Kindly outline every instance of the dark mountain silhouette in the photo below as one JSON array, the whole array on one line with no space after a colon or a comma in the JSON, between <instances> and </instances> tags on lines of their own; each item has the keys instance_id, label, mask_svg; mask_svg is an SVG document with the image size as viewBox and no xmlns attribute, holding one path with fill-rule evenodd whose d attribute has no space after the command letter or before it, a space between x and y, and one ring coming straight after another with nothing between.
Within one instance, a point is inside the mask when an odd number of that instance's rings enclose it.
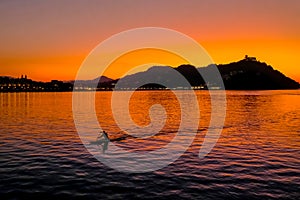
<instances>
[{"instance_id":1,"label":"dark mountain silhouette","mask_svg":"<svg viewBox=\"0 0 300 200\"><path fill-rule=\"evenodd\" d=\"M255 58L250 58L246 56L243 60L236 62L224 65L218 65L218 68L222 76L226 89L243 90L261 90L282 89L299 89L299 83L286 76L265 63L257 61Z\"/></svg>"},{"instance_id":2,"label":"dark mountain silhouette","mask_svg":"<svg viewBox=\"0 0 300 200\"><path fill-rule=\"evenodd\" d=\"M265 63L257 61L256 58L246 56L244 60L227 64L216 65L222 77L226 89L235 90L255 90L290 89L299 89L300 85L295 81L281 73ZM181 89L189 89L175 77L172 74L172 69L168 66L155 66L150 68L146 71L126 76L119 81L120 86L114 89L125 89L134 88L145 82L149 83L139 88L141 89L153 89L166 88L158 83L163 82L167 83L169 87ZM216 80L208 85L206 84L200 74L212 75L211 71L215 70L214 66L210 66L197 68L191 65L182 65L174 69L185 77L194 89L207 89L208 87L221 88L222 90L222 85Z\"/></svg>"},{"instance_id":3,"label":"dark mountain silhouette","mask_svg":"<svg viewBox=\"0 0 300 200\"><path fill-rule=\"evenodd\" d=\"M90 80L77 80L76 82L80 83L89 84L94 84L99 82L101 83L113 81L114 80L105 76L101 76L94 79ZM72 82L74 82L73 80Z\"/></svg>"},{"instance_id":4,"label":"dark mountain silhouette","mask_svg":"<svg viewBox=\"0 0 300 200\"><path fill-rule=\"evenodd\" d=\"M89 87L101 85L106 85L114 81L114 80L105 76L100 76L100 77L90 80L77 80L76 82L77 86L84 87ZM74 84L75 81L69 81Z\"/></svg>"},{"instance_id":5,"label":"dark mountain silhouette","mask_svg":"<svg viewBox=\"0 0 300 200\"><path fill-rule=\"evenodd\" d=\"M99 77L93 80L94 81L100 80L99 81L100 83L109 82L114 80L105 76L100 76L102 77Z\"/></svg>"},{"instance_id":6,"label":"dark mountain silhouette","mask_svg":"<svg viewBox=\"0 0 300 200\"><path fill-rule=\"evenodd\" d=\"M186 64L173 69L173 68L169 66L154 66L150 68L146 71L126 76L120 79L117 84L115 89L119 90L126 89L132 89L136 88L143 89L161 89L166 87L173 89L173 88L178 89L191 89L190 86L204 89L208 88L200 73L206 73L213 69L212 67L207 67L198 69L194 66ZM182 76L187 80L190 85L188 85L177 76ZM218 86L212 82L211 85ZM174 73L174 69L179 73ZM166 83L164 84L157 84L159 83ZM144 85L143 84L143 83L148 83ZM142 87L139 86L143 85Z\"/></svg>"},{"instance_id":7,"label":"dark mountain silhouette","mask_svg":"<svg viewBox=\"0 0 300 200\"><path fill-rule=\"evenodd\" d=\"M153 66L146 71L135 73L137 74L128 75L120 79L117 84L115 89L135 88L139 88L139 86L144 86L141 88L148 89L154 89L163 88L164 86L156 83L164 83L163 85L167 85L170 87L175 87L183 85L179 83L178 82L172 73L173 69L171 67L163 66ZM142 83L147 83L146 85Z\"/></svg>"},{"instance_id":8,"label":"dark mountain silhouette","mask_svg":"<svg viewBox=\"0 0 300 200\"><path fill-rule=\"evenodd\" d=\"M198 71L194 66L190 65L182 65L176 68L176 70L184 76L189 82L192 86L203 85L204 83L204 81L202 77Z\"/></svg>"}]
</instances>

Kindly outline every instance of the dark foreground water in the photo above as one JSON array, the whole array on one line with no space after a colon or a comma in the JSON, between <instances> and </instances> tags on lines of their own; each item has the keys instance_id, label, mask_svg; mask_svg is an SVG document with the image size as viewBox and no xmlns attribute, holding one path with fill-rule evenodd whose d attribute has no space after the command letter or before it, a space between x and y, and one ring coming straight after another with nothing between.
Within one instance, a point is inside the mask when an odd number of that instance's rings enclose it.
<instances>
[{"instance_id":1,"label":"dark foreground water","mask_svg":"<svg viewBox=\"0 0 300 200\"><path fill-rule=\"evenodd\" d=\"M199 103L201 107L201 119L197 136L188 151L175 162L159 171L138 174L119 172L102 164L87 151L79 138L74 125L72 113L72 93L0 93L1 110L0 121L0 199L157 199L291 199L295 200L300 198L300 91L227 91L227 112L225 125L221 136L217 144L207 157L203 159L198 159L198 153L208 126L210 106L208 92L197 92ZM121 147L143 152L152 150L171 140L178 127L179 113L175 97L167 92L151 92L136 92L131 102L131 110L133 119L137 124L144 125L149 124L148 106L154 103L160 103L165 106L168 113L167 123L161 133L155 136L150 140L135 140L129 137L113 142ZM109 109L111 92L98 92L96 104L99 122L112 138L122 138L122 133L114 123Z\"/></svg>"}]
</instances>

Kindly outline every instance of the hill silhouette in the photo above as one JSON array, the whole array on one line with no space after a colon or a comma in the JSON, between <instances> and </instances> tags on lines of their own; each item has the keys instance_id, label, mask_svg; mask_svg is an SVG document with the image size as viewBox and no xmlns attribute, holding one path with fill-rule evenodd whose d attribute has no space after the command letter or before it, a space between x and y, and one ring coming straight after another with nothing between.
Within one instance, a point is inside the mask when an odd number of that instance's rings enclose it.
<instances>
[{"instance_id":1,"label":"hill silhouette","mask_svg":"<svg viewBox=\"0 0 300 200\"><path fill-rule=\"evenodd\" d=\"M266 90L289 89L299 89L299 83L286 76L265 63L257 61L255 58L245 56L245 59L233 63L216 65L220 73L224 83L225 89L234 90ZM147 82L149 84L143 85L142 89L154 89L165 88L163 85L155 84L162 81L168 83L168 85L174 88L178 88L189 89L182 85L176 78L172 77L171 67L167 66L153 66L146 71L126 76L120 79L121 87L114 89L134 88L135 85L139 85L143 82ZM213 66L201 67L197 68L194 66L185 64L187 65L181 65L174 69L185 77L193 88L200 89L206 89L211 86L217 88L224 89L221 84L216 81L207 85L200 74L208 74L215 69Z\"/></svg>"},{"instance_id":2,"label":"hill silhouette","mask_svg":"<svg viewBox=\"0 0 300 200\"><path fill-rule=\"evenodd\" d=\"M101 76L94 79L90 80L76 80L76 85L82 87L95 87L93 86L102 87L104 85L110 85L113 81L114 83L114 80L105 76ZM73 84L74 84L75 81L69 81Z\"/></svg>"},{"instance_id":3,"label":"hill silhouette","mask_svg":"<svg viewBox=\"0 0 300 200\"><path fill-rule=\"evenodd\" d=\"M224 65L218 65L218 68L222 76L226 89L245 90L256 90L260 89L260 90L283 89L299 89L299 83L286 76L265 63L254 60L250 60L246 58L243 60Z\"/></svg>"}]
</instances>

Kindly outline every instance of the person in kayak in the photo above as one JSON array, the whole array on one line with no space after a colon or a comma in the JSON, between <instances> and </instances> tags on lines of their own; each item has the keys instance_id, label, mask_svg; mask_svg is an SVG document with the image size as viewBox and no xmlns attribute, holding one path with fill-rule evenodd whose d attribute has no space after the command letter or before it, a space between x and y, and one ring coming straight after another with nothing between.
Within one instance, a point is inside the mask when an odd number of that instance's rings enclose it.
<instances>
[{"instance_id":1,"label":"person in kayak","mask_svg":"<svg viewBox=\"0 0 300 200\"><path fill-rule=\"evenodd\" d=\"M97 138L98 142L99 141L103 139L105 141L109 141L109 137L106 131L103 131L101 134L100 132Z\"/></svg>"},{"instance_id":2,"label":"person in kayak","mask_svg":"<svg viewBox=\"0 0 300 200\"><path fill-rule=\"evenodd\" d=\"M104 131L98 135L97 140L99 142L101 142L97 145L101 144L100 145L104 144L103 145L102 150L104 154L105 152L106 151L108 147L109 137L106 131Z\"/></svg>"}]
</instances>

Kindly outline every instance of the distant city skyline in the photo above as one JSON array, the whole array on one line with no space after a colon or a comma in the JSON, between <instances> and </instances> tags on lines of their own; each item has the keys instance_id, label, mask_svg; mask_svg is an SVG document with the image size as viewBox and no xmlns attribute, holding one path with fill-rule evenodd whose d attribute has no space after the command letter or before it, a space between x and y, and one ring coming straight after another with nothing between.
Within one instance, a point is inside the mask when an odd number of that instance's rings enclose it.
<instances>
[{"instance_id":1,"label":"distant city skyline","mask_svg":"<svg viewBox=\"0 0 300 200\"><path fill-rule=\"evenodd\" d=\"M219 0L207 1L182 1L178 0L154 2L148 1L130 1L126 0L118 1L39 1L32 0L24 1L10 1L6 0L0 2L0 11L1 15L0 22L2 29L0 33L0 76L7 75L17 77L25 73L33 80L48 81L53 79L66 80L75 80L76 73L84 59L95 46L112 35L129 29L148 26L164 27L179 31L193 38L205 48L216 64L228 63L232 61L241 59L247 54L269 64L286 75L300 82L300 61L299 57L300 35L300 1L295 0L281 1L277 0L253 1L241 1L235 0L223 1ZM150 57L160 60L162 64L174 66L185 64L181 59L156 51L143 51L134 55L129 55L113 63L105 75L112 78L118 78L126 69L145 62L151 61Z\"/></svg>"}]
</instances>

